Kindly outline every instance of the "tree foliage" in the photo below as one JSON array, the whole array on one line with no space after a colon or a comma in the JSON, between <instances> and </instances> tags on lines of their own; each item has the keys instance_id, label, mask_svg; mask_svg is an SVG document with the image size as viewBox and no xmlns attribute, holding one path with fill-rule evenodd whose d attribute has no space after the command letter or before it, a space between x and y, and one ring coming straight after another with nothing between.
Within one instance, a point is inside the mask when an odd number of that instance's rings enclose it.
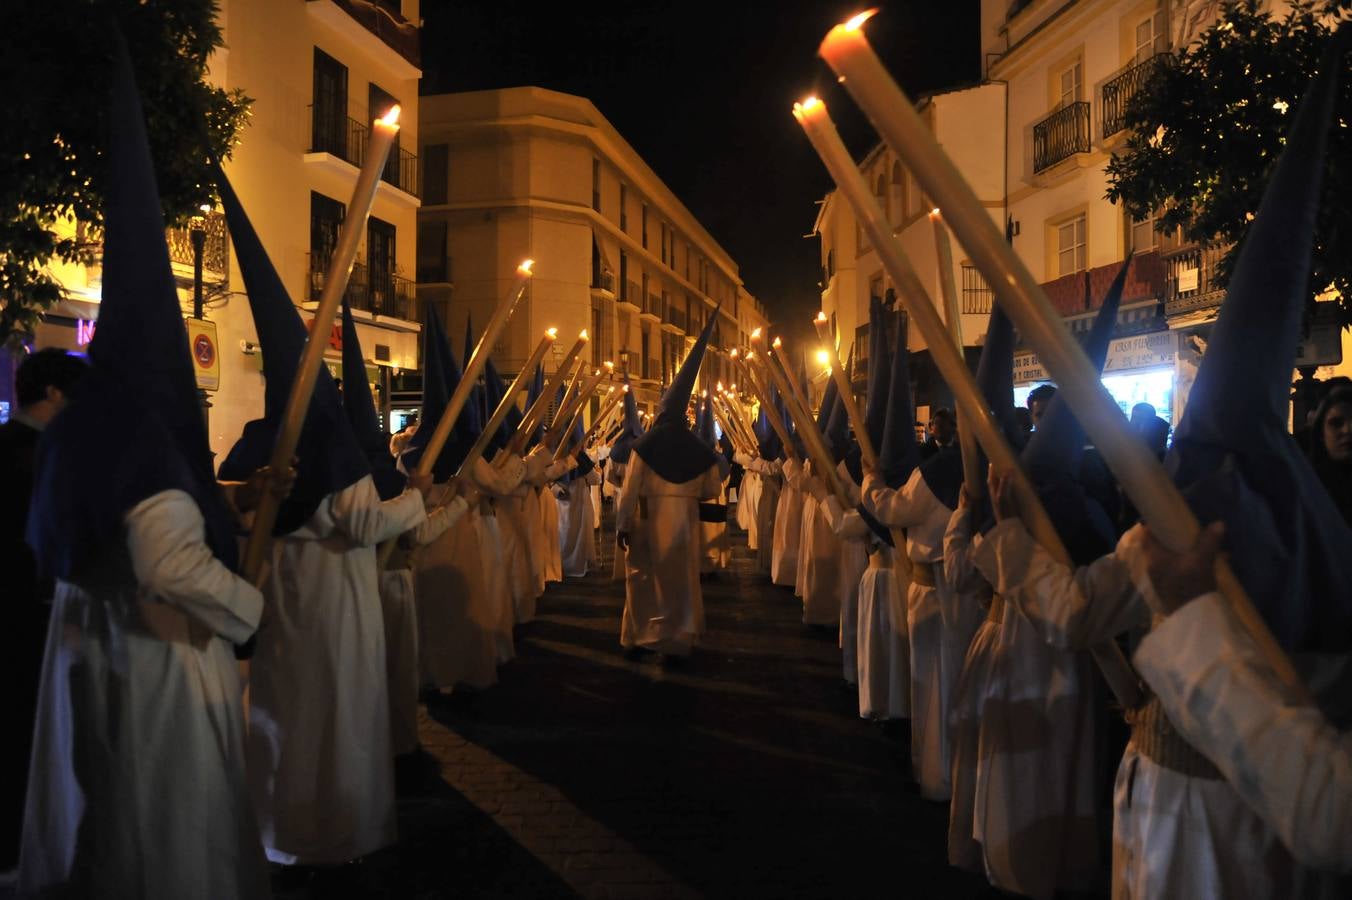
<instances>
[{"instance_id":1,"label":"tree foliage","mask_svg":"<svg viewBox=\"0 0 1352 900\"><path fill-rule=\"evenodd\" d=\"M1163 210L1156 228L1167 233L1179 228L1187 242L1230 244L1216 276L1224 286L1284 141L1286 131L1339 20L1348 17L1350 0L1295 0L1283 16L1270 15L1259 0L1240 0L1226 5L1216 23L1151 74L1125 111L1130 138L1108 164L1109 199L1122 202L1133 217L1142 218L1151 210ZM1330 132L1313 259L1309 302L1332 286L1340 292L1343 322L1352 323L1352 123L1352 76L1341 81L1336 122Z\"/></svg>"},{"instance_id":2,"label":"tree foliage","mask_svg":"<svg viewBox=\"0 0 1352 900\"><path fill-rule=\"evenodd\" d=\"M107 114L112 27L120 27L128 42L142 99L163 209L169 224L181 223L214 195L206 165L211 154L226 159L247 116L249 101L241 92L224 90L205 82L209 55L222 43L215 0L45 0L40 4L0 2L0 85L8 102L6 126L0 130L0 342L33 329L42 312L61 299L64 290L47 268L54 262L93 264L99 247L94 237L101 221L106 176L104 151L110 126Z\"/></svg>"}]
</instances>

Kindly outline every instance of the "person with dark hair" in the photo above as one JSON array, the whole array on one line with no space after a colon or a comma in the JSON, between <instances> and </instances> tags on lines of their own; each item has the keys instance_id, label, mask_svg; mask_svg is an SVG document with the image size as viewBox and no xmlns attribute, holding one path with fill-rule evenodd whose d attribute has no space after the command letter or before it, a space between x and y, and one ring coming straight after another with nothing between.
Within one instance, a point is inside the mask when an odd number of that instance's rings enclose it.
<instances>
[{"instance_id":1,"label":"person with dark hair","mask_svg":"<svg viewBox=\"0 0 1352 900\"><path fill-rule=\"evenodd\" d=\"M1340 385L1327 394L1316 410L1313 419L1308 452L1316 473L1345 519L1352 525L1352 385Z\"/></svg>"},{"instance_id":2,"label":"person with dark hair","mask_svg":"<svg viewBox=\"0 0 1352 900\"><path fill-rule=\"evenodd\" d=\"M1030 392L1027 399L1027 407L1034 429L1040 424L1041 420L1057 391L1056 386L1049 384L1041 384Z\"/></svg>"},{"instance_id":3,"label":"person with dark hair","mask_svg":"<svg viewBox=\"0 0 1352 900\"><path fill-rule=\"evenodd\" d=\"M934 411L928 424L925 442L920 447L921 459L925 460L942 450L955 445L957 428L956 417L952 410L946 407L940 407Z\"/></svg>"},{"instance_id":4,"label":"person with dark hair","mask_svg":"<svg viewBox=\"0 0 1352 900\"><path fill-rule=\"evenodd\" d=\"M83 360L60 349L48 348L24 357L16 374L17 409L0 429L0 563L15 602L8 609L17 618L6 631L5 657L12 661L14 677L4 679L9 698L5 708L12 711L12 726L26 745L35 712L52 583L38 579L33 554L23 539L33 485L35 458L39 441L48 423L65 407L70 391L88 370ZM12 869L17 863L29 758L23 754L18 765L9 768L0 791L0 870Z\"/></svg>"}]
</instances>

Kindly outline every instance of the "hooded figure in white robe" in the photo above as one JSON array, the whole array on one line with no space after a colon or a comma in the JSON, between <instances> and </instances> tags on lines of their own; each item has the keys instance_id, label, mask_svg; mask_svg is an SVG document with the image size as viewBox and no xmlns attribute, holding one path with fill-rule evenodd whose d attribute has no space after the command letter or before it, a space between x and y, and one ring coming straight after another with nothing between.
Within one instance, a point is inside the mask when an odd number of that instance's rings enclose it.
<instances>
[{"instance_id":1,"label":"hooded figure in white robe","mask_svg":"<svg viewBox=\"0 0 1352 900\"><path fill-rule=\"evenodd\" d=\"M688 429L685 412L717 315L715 311L666 392L651 428L635 443L627 467L617 515L617 540L625 555L625 604L621 627L621 643L626 649L637 647L676 657L689 656L705 625L699 570L700 537L698 503L717 496L721 482L715 453Z\"/></svg>"},{"instance_id":2,"label":"hooded figure in white robe","mask_svg":"<svg viewBox=\"0 0 1352 900\"><path fill-rule=\"evenodd\" d=\"M388 682L376 545L421 524L426 517L422 492L413 488L382 501L366 458L326 370L322 368L299 441L296 488L279 510L271 550L271 569L264 584L265 607L250 672L249 778L265 849L273 862L326 865L344 863L393 843L396 836ZM265 362L264 419L251 421L220 467L221 477L236 480L264 463L270 456L308 333L232 191L222 177L220 187ZM333 783L347 787L339 793L328 788Z\"/></svg>"},{"instance_id":3,"label":"hooded figure in white robe","mask_svg":"<svg viewBox=\"0 0 1352 900\"><path fill-rule=\"evenodd\" d=\"M105 207L104 275L100 327L89 349L91 369L47 427L37 453L27 535L39 576L56 579L37 705L17 885L20 894L152 898L263 898L271 889L245 776L241 687L231 645L248 642L262 616L262 594L232 571L236 561L235 521L212 475L210 453L168 252L143 118L124 39L114 27L111 90L108 191Z\"/></svg>"}]
</instances>

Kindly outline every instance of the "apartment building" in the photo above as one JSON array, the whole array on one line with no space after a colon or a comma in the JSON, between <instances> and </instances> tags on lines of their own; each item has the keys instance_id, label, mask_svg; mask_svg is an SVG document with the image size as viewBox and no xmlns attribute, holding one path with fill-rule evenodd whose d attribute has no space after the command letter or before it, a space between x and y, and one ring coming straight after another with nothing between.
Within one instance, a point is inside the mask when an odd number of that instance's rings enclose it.
<instances>
[{"instance_id":1,"label":"apartment building","mask_svg":"<svg viewBox=\"0 0 1352 900\"><path fill-rule=\"evenodd\" d=\"M897 309L894 286L847 201L834 190L821 202L813 232L819 237L822 262L822 310L834 319L842 360L854 349L854 381L861 389L866 385L870 298L878 297ZM920 101L921 116L990 212L996 227L1005 227L1005 182L1001 149L1005 102L1005 85L984 84L937 93ZM858 164L893 227L893 232L943 317L935 227L931 203L901 159L880 142ZM974 359L983 340L992 299L990 290L954 240L952 276L959 292L963 344ZM908 328L904 312L897 320L907 331L907 345L912 353L918 417L924 420L930 407L953 405L951 395L929 359L926 343L917 329Z\"/></svg>"},{"instance_id":2,"label":"apartment building","mask_svg":"<svg viewBox=\"0 0 1352 900\"><path fill-rule=\"evenodd\" d=\"M589 100L534 86L422 97L419 152L423 165L423 205L420 211L417 273L419 301L440 304L455 335L471 320L480 329L509 287L515 267L524 257L535 259L533 282L493 352L497 367L507 375L518 372L546 327L558 327L560 337L544 366L551 372L581 329L589 330L591 362L612 361L630 373L641 408L651 408L709 317L719 311L713 342L722 348L745 343L750 330L768 324L764 308L743 286L736 263ZM704 370L711 380L730 378L725 361L712 355Z\"/></svg>"},{"instance_id":3,"label":"apartment building","mask_svg":"<svg viewBox=\"0 0 1352 900\"><path fill-rule=\"evenodd\" d=\"M338 230L364 160L369 125L395 102L402 106L400 137L384 172L348 291L376 395L387 403L390 374L417 367L419 323L412 278L416 244L419 47L418 0L218 0L218 18L226 45L210 59L209 80L220 87L243 90L253 101L250 118L225 169L294 302L305 312L315 307ZM260 416L263 406L262 356L222 213L207 208L187 226L166 233L185 316L193 315L194 265L200 251L205 325L217 366L214 384L208 387L208 423L213 452L227 453L247 421ZM102 266L57 266L56 272L69 294L39 325L32 346L84 351L97 328ZM342 336L333 333L327 360L338 374Z\"/></svg>"}]
</instances>

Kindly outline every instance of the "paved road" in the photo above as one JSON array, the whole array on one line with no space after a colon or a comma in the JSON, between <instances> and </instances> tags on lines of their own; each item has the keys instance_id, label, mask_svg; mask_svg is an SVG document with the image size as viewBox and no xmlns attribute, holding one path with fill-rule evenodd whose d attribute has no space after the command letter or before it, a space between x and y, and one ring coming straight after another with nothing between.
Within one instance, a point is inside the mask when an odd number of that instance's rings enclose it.
<instances>
[{"instance_id":1,"label":"paved road","mask_svg":"<svg viewBox=\"0 0 1352 900\"><path fill-rule=\"evenodd\" d=\"M909 780L905 743L856 718L856 699L842 684L836 637L803 628L799 600L756 575L741 537L732 570L705 590L709 634L693 659L678 669L623 658L617 641L623 586L597 575L549 588L538 620L518 631L517 659L503 668L501 684L479 695L456 695L422 711L422 739L441 771L400 797L401 845L369 863L366 879L388 896L413 897L992 897L983 882L944 865L945 808L920 799Z\"/></svg>"}]
</instances>

